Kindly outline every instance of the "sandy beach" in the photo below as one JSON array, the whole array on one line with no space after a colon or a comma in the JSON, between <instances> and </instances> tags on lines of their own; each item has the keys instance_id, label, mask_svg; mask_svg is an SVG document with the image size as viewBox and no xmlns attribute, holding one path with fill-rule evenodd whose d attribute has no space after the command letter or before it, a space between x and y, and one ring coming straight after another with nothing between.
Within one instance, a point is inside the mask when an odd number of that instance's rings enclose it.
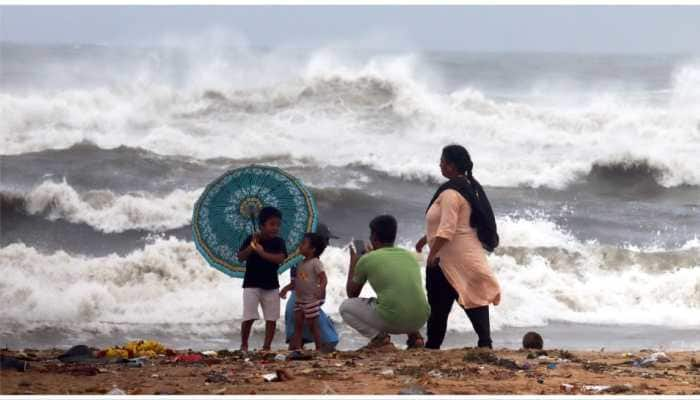
<instances>
[{"instance_id":1,"label":"sandy beach","mask_svg":"<svg viewBox=\"0 0 700 400\"><path fill-rule=\"evenodd\" d=\"M605 352L589 352L505 350L487 352L466 348L441 351L417 350L399 350L391 345L379 350L364 350L317 354L308 360L279 360L288 352L244 354L224 351L204 357L198 362L175 361L177 355L153 357L136 367L125 364L64 364L56 359L62 350L3 350L3 356L19 356L29 360L30 368L24 372L4 369L1 374L0 394L104 394L116 389L128 394L447 394L670 394L683 395L700 395L700 352L664 352L671 361L654 363L645 367L635 365L635 361L652 354L652 350L643 350L633 353Z\"/></svg>"}]
</instances>

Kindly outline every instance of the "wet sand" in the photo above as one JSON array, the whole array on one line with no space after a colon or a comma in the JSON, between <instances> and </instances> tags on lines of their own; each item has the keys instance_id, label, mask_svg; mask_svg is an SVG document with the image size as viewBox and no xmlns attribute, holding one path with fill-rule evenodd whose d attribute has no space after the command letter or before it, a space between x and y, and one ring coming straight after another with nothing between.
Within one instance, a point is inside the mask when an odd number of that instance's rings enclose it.
<instances>
[{"instance_id":1,"label":"wet sand","mask_svg":"<svg viewBox=\"0 0 700 400\"><path fill-rule=\"evenodd\" d=\"M161 356L149 360L141 367L133 367L123 364L63 364L56 359L62 350L26 350L21 352L4 349L3 355L27 357L31 366L25 373L7 369L1 372L0 394L103 394L117 388L128 394L395 394L401 393L470 394L700 394L700 351L680 352L666 352L670 362L659 362L647 367L634 366L634 360L650 355L652 350L643 350L628 354L604 351L590 352L547 350L545 354L522 350L501 350L486 352L465 348L440 351L418 350L401 350L389 345L383 349L335 352L330 354L314 354L312 359L299 361L275 360L275 355L288 352L243 354L226 352L204 357L201 362L175 362L173 356ZM266 373L275 378L273 382L265 382Z\"/></svg>"}]
</instances>

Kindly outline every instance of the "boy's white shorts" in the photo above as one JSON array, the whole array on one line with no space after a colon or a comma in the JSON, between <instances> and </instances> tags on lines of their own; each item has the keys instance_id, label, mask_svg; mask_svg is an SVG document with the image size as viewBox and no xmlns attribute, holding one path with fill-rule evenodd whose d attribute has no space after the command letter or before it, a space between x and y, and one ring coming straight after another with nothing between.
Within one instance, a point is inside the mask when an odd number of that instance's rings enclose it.
<instances>
[{"instance_id":1,"label":"boy's white shorts","mask_svg":"<svg viewBox=\"0 0 700 400\"><path fill-rule=\"evenodd\" d=\"M272 289L268 290L259 288L243 288L243 321L260 319L258 311L258 305L261 305L263 312L264 319L267 321L277 321L280 316L280 304L279 289Z\"/></svg>"}]
</instances>

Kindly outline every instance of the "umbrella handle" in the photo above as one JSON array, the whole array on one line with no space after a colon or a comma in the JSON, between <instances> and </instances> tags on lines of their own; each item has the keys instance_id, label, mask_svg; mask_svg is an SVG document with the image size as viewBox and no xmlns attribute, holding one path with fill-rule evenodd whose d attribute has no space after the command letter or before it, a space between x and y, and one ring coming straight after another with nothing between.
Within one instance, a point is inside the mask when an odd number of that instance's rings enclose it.
<instances>
[{"instance_id":1,"label":"umbrella handle","mask_svg":"<svg viewBox=\"0 0 700 400\"><path fill-rule=\"evenodd\" d=\"M253 230L253 233L254 235L257 231L257 227L255 219L255 206L251 204L248 208L249 214L250 219Z\"/></svg>"}]
</instances>

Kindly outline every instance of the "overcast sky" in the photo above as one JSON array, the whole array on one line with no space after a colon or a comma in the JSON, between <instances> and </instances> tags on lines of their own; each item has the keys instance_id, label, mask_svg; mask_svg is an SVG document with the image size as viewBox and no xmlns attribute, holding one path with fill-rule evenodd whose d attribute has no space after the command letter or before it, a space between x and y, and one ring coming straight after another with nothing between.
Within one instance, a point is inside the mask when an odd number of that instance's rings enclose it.
<instances>
[{"instance_id":1,"label":"overcast sky","mask_svg":"<svg viewBox=\"0 0 700 400\"><path fill-rule=\"evenodd\" d=\"M148 45L161 43L166 36L190 37L214 29L222 29L236 39L231 43L246 43L254 46L315 48L319 46L340 44L351 47L406 50L526 51L680 53L700 53L700 6L452 6L127 6L21 7L1 6L0 32L3 41L41 43L84 43Z\"/></svg>"}]
</instances>

